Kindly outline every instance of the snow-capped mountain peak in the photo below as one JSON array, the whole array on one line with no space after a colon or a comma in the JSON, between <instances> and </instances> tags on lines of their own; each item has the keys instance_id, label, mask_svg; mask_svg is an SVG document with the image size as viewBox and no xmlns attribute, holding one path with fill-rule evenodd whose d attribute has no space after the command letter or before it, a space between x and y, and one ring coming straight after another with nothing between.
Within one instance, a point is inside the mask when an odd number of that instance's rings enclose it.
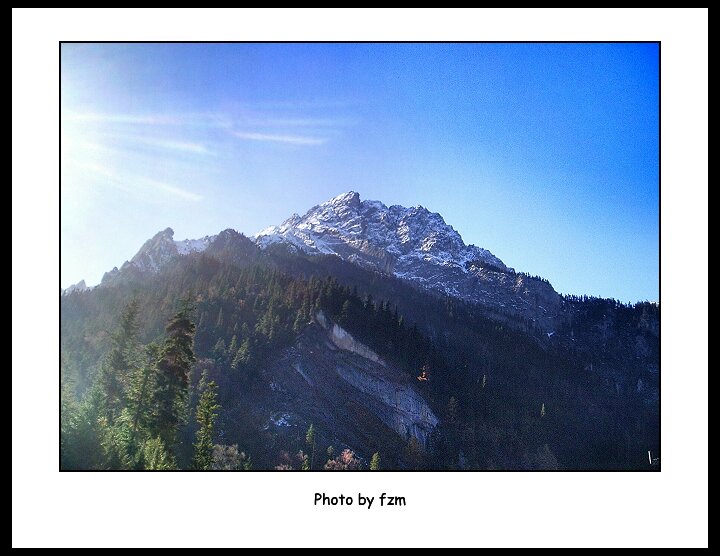
<instances>
[{"instance_id":1,"label":"snow-capped mountain peak","mask_svg":"<svg viewBox=\"0 0 720 556\"><path fill-rule=\"evenodd\" d=\"M362 200L357 192L349 191L311 208L304 216L294 215L279 225L266 228L253 237L262 250L274 245L283 245L309 255L334 255L364 268L389 274L436 292L491 307L500 312L527 316L542 326L551 326L560 308L561 299L548 282L517 273L488 250L464 242L459 233L439 215L420 205L408 207L397 205L387 206L380 201Z\"/></svg>"},{"instance_id":2,"label":"snow-capped mountain peak","mask_svg":"<svg viewBox=\"0 0 720 556\"><path fill-rule=\"evenodd\" d=\"M398 275L407 275L407 264L420 260L430 264L457 267L467 272L467 263L490 266L502 271L510 270L499 259L486 250L466 245L457 231L446 223L440 214L433 213L420 205L408 208L399 205L387 206L378 201L362 200L356 191L348 191L312 208L303 216L294 215L278 226L272 226L256 234L255 239L262 248L275 243L287 243L307 253L335 254L343 258L368 266L391 271Z\"/></svg>"}]
</instances>

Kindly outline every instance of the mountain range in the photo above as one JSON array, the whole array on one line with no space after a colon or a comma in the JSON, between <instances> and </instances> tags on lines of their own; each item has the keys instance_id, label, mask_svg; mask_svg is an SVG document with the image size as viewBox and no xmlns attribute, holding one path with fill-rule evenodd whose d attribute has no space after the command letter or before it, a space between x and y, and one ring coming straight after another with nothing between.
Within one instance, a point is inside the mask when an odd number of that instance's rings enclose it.
<instances>
[{"instance_id":1,"label":"mountain range","mask_svg":"<svg viewBox=\"0 0 720 556\"><path fill-rule=\"evenodd\" d=\"M230 229L200 239L176 241L170 227L147 240L132 259L106 273L98 286L88 289L83 281L61 291L61 337L62 373L80 401L90 394L114 340L107 333L122 307L134 299L140 301L138 320L143 344L161 337L163 324L181 298L192 298L196 311L195 351L198 359L189 388L199 388L202 370L220 386L221 413L218 445L238 445L249 452L258 468L297 468L303 433L312 424L333 465L332 450L351 449L361 468L378 451L390 469L644 469L648 451L659 448L659 305L648 303L625 305L613 300L559 295L546 279L515 271L488 250L467 243L439 214L422 207L387 206L349 191L249 237ZM188 423L174 457L187 461L194 426Z\"/></svg>"},{"instance_id":2,"label":"mountain range","mask_svg":"<svg viewBox=\"0 0 720 556\"><path fill-rule=\"evenodd\" d=\"M266 228L251 238L261 251L280 246L291 252L309 255L332 255L366 269L396 277L431 291L481 305L498 313L528 318L550 332L562 318L563 307L562 298L545 279L516 272L488 250L472 245L466 245L459 233L439 215L421 206L408 208L397 205L388 207L378 201L362 201L358 193L351 190L312 208L303 217L295 214L279 225ZM106 273L102 280L102 285L158 271L175 258L205 251L219 239L235 232L228 230L220 234L191 240L175 241L173 228L166 228L147 241L132 259ZM64 291L72 292L75 285Z\"/></svg>"}]
</instances>

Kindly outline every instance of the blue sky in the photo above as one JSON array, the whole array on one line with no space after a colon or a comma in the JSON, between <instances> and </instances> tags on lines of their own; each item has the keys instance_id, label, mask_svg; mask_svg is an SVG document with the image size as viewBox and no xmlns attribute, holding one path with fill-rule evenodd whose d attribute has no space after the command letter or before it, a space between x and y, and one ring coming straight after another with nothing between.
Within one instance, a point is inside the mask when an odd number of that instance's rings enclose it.
<instances>
[{"instance_id":1,"label":"blue sky","mask_svg":"<svg viewBox=\"0 0 720 556\"><path fill-rule=\"evenodd\" d=\"M342 192L354 189L365 199L378 199L387 204L422 205L441 214L468 242L487 248L515 269L544 276L562 293L591 294L631 301L658 298L658 46L651 44L146 44L64 44L61 49L62 186L61 191L61 284L66 286L83 278L90 284L98 283L104 272L130 258L148 237L170 225L177 239L202 237L230 227L250 235Z\"/></svg>"}]
</instances>

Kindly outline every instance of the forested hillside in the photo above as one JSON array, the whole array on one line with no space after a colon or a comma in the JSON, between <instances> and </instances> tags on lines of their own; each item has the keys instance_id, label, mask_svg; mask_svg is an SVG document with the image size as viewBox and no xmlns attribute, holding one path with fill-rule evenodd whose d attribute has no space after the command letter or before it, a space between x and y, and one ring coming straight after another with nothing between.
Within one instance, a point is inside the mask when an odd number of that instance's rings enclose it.
<instances>
[{"instance_id":1,"label":"forested hillside","mask_svg":"<svg viewBox=\"0 0 720 556\"><path fill-rule=\"evenodd\" d=\"M279 247L262 252L237 233L211 250L174 259L157 273L125 277L91 290L71 292L61 297L62 469L647 469L647 450L659 450L658 375L659 365L658 306L650 303L628 306L604 299L564 298L566 320L550 335L527 319L419 289L401 280L331 257L311 257ZM378 357L376 362L333 344L334 326ZM395 422L419 418L401 405L426 403L424 427L433 428L427 436ZM404 393L392 401L383 388ZM357 382L364 375L373 376L373 383Z\"/></svg>"}]
</instances>

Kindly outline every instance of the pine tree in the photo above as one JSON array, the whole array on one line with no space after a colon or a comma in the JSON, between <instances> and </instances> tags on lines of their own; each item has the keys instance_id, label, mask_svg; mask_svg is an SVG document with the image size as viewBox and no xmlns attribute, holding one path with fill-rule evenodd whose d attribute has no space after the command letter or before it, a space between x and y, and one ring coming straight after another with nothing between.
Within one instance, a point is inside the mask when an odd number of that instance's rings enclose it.
<instances>
[{"instance_id":1,"label":"pine tree","mask_svg":"<svg viewBox=\"0 0 720 556\"><path fill-rule=\"evenodd\" d=\"M210 469L213 462L213 435L214 423L218 416L217 412L220 406L217 402L217 385L213 380L206 384L206 373L204 370L201 382L202 393L196 409L196 419L200 427L196 433L195 451L192 462L194 469L202 470L206 470Z\"/></svg>"},{"instance_id":2,"label":"pine tree","mask_svg":"<svg viewBox=\"0 0 720 556\"><path fill-rule=\"evenodd\" d=\"M137 337L138 329L137 319L139 311L139 301L133 298L125 307L121 313L119 331L116 336L116 340L121 351L123 351L135 341Z\"/></svg>"},{"instance_id":3,"label":"pine tree","mask_svg":"<svg viewBox=\"0 0 720 556\"><path fill-rule=\"evenodd\" d=\"M220 359L224 359L226 356L226 347L225 340L221 337L220 337L213 348L213 354L216 358Z\"/></svg>"},{"instance_id":4,"label":"pine tree","mask_svg":"<svg viewBox=\"0 0 720 556\"><path fill-rule=\"evenodd\" d=\"M103 405L102 409L110 426L126 404L126 389L129 378L137 364L137 345L136 341L138 328L137 319L140 304L134 299L123 308L116 331L112 336L113 346L102 365L99 375L99 380L103 394Z\"/></svg>"},{"instance_id":5,"label":"pine tree","mask_svg":"<svg viewBox=\"0 0 720 556\"><path fill-rule=\"evenodd\" d=\"M160 437L166 446L170 446L174 443L176 431L183 418L188 387L188 375L195 358L193 351L193 338L195 328L190 316L191 308L185 303L182 308L170 319L166 327L166 336L160 352L160 356L157 366L157 387L155 395L155 401L157 413L157 428Z\"/></svg>"},{"instance_id":6,"label":"pine tree","mask_svg":"<svg viewBox=\"0 0 720 556\"><path fill-rule=\"evenodd\" d=\"M153 437L143 444L142 458L145 470L173 470L177 468L174 457L160 437Z\"/></svg>"},{"instance_id":7,"label":"pine tree","mask_svg":"<svg viewBox=\"0 0 720 556\"><path fill-rule=\"evenodd\" d=\"M228 349L229 354L230 357L234 357L234 355L237 351L238 347L238 343L236 335L233 335L229 346Z\"/></svg>"},{"instance_id":8,"label":"pine tree","mask_svg":"<svg viewBox=\"0 0 720 556\"><path fill-rule=\"evenodd\" d=\"M204 332L207 326L207 322L208 318L207 311L202 311L199 321L197 326L198 330L203 330Z\"/></svg>"},{"instance_id":9,"label":"pine tree","mask_svg":"<svg viewBox=\"0 0 720 556\"><path fill-rule=\"evenodd\" d=\"M372 457L371 459L370 466L370 470L372 471L376 471L380 470L381 461L380 457L379 452L375 452Z\"/></svg>"},{"instance_id":10,"label":"pine tree","mask_svg":"<svg viewBox=\"0 0 720 556\"><path fill-rule=\"evenodd\" d=\"M296 334L297 333L301 331L306 321L305 316L304 318L302 310L298 310L296 317L293 324L293 330Z\"/></svg>"},{"instance_id":11,"label":"pine tree","mask_svg":"<svg viewBox=\"0 0 720 556\"><path fill-rule=\"evenodd\" d=\"M73 386L65 379L65 374L61 372L60 424L60 462L61 469L73 469L77 457L73 450L76 440L77 423L79 410L77 401L73 393Z\"/></svg>"},{"instance_id":12,"label":"pine tree","mask_svg":"<svg viewBox=\"0 0 720 556\"><path fill-rule=\"evenodd\" d=\"M315 430L313 424L311 424L306 434L306 443L309 448L311 448L310 469L312 469L314 464L314 460L316 437Z\"/></svg>"},{"instance_id":13,"label":"pine tree","mask_svg":"<svg viewBox=\"0 0 720 556\"><path fill-rule=\"evenodd\" d=\"M247 336L237 350L231 365L233 369L241 368L245 368L249 366L251 362L252 354L252 350L250 340Z\"/></svg>"},{"instance_id":14,"label":"pine tree","mask_svg":"<svg viewBox=\"0 0 720 556\"><path fill-rule=\"evenodd\" d=\"M128 384L125 426L129 429L129 434L127 450L129 458L137 465L141 463L139 459L142 455L142 445L150 437L156 435L158 431L152 430L155 421L153 407L153 397L157 389L157 370L155 366L158 358L159 346L153 343L146 347L145 363L136 369L131 376Z\"/></svg>"}]
</instances>

